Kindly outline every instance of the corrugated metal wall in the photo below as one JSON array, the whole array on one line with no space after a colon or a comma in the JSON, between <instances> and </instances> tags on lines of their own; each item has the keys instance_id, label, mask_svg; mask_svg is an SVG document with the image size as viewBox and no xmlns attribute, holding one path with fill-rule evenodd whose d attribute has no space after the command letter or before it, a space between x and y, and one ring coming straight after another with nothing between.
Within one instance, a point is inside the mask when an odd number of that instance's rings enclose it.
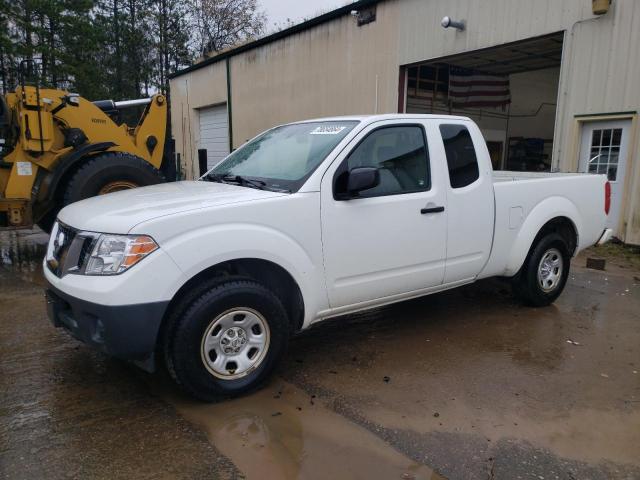
<instances>
[{"instance_id":1,"label":"corrugated metal wall","mask_svg":"<svg viewBox=\"0 0 640 480\"><path fill-rule=\"evenodd\" d=\"M577 115L636 111L640 109L640 55L637 51L640 40L640 0L614 0L611 11L602 17L593 17L589 0L387 0L377 5L377 21L358 28L355 19L348 15L277 41L234 56L230 59L234 142L237 146L260 131L279 123L305 118L328 115L397 111L399 66L498 45L556 32L565 32L565 46L561 71L553 159L555 166L564 171L576 170L577 162ZM226 102L226 75L223 61L172 80L172 118L177 148L187 160L195 163L198 138L192 127L197 124L196 108ZM640 244L640 171L639 164L640 136L635 134L630 150L634 153L628 165L627 206L621 231L628 242ZM440 21L445 14L468 24L464 32L441 28Z\"/></svg>"},{"instance_id":2,"label":"corrugated metal wall","mask_svg":"<svg viewBox=\"0 0 640 480\"><path fill-rule=\"evenodd\" d=\"M640 44L640 2L633 0L615 0L610 14L595 18L590 17L567 26L565 37L565 50L559 96L560 100L556 126L556 140L554 150L554 159L561 170L574 171L578 168L578 154L577 145L580 133L576 117L584 115L602 116L623 112L631 112L635 116L640 108L640 55L637 49ZM631 137L623 197L623 209L618 232L627 243L640 244L640 140L634 120Z\"/></svg>"}]
</instances>

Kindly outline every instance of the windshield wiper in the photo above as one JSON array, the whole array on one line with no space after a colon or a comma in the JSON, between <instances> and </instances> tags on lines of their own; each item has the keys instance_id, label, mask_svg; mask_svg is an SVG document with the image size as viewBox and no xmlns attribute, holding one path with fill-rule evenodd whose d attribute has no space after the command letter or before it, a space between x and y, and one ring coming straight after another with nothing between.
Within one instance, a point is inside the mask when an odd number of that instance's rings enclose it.
<instances>
[{"instance_id":1,"label":"windshield wiper","mask_svg":"<svg viewBox=\"0 0 640 480\"><path fill-rule=\"evenodd\" d=\"M242 186L246 186L259 189L265 189L266 185L265 181L257 180L253 180L239 175L211 173L206 176L214 182L227 183L234 183Z\"/></svg>"}]
</instances>

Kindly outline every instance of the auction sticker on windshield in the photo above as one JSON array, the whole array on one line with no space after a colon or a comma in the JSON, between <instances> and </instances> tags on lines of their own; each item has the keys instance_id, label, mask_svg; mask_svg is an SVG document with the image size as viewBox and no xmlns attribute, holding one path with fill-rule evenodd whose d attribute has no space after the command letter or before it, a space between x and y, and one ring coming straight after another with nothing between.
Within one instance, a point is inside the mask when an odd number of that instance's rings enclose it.
<instances>
[{"instance_id":1,"label":"auction sticker on windshield","mask_svg":"<svg viewBox=\"0 0 640 480\"><path fill-rule=\"evenodd\" d=\"M334 135L339 133L344 130L347 126L333 125L323 125L317 127L309 133L312 135Z\"/></svg>"}]
</instances>

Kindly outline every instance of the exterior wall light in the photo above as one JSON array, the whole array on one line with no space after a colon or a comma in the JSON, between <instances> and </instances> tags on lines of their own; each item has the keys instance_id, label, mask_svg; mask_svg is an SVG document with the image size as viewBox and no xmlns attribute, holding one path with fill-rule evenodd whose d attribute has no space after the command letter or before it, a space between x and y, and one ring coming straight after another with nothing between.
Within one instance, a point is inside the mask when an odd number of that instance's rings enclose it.
<instances>
[{"instance_id":1,"label":"exterior wall light","mask_svg":"<svg viewBox=\"0 0 640 480\"><path fill-rule=\"evenodd\" d=\"M376 7L374 4L373 6L360 10L351 10L350 14L357 19L357 24L359 27L376 21Z\"/></svg>"},{"instance_id":2,"label":"exterior wall light","mask_svg":"<svg viewBox=\"0 0 640 480\"><path fill-rule=\"evenodd\" d=\"M452 19L448 16L444 16L441 22L442 27L446 29L447 28L451 27L456 29L460 31L464 31L465 29L465 25L464 21L456 21Z\"/></svg>"},{"instance_id":3,"label":"exterior wall light","mask_svg":"<svg viewBox=\"0 0 640 480\"><path fill-rule=\"evenodd\" d=\"M592 8L594 15L602 15L606 14L609 10L611 4L611 0L592 0Z\"/></svg>"}]
</instances>

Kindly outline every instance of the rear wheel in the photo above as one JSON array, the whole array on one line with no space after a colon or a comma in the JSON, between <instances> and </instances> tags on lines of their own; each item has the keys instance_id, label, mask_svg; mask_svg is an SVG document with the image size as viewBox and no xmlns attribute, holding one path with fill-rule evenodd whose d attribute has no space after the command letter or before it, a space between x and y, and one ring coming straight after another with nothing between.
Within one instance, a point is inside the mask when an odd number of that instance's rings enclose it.
<instances>
[{"instance_id":1,"label":"rear wheel","mask_svg":"<svg viewBox=\"0 0 640 480\"><path fill-rule=\"evenodd\" d=\"M161 183L164 179L160 171L144 160L131 154L116 152L107 152L94 156L85 162L73 175L66 188L63 200L63 206L81 200L95 196L133 188Z\"/></svg>"},{"instance_id":2,"label":"rear wheel","mask_svg":"<svg viewBox=\"0 0 640 480\"><path fill-rule=\"evenodd\" d=\"M557 233L549 233L538 240L529 254L521 270L514 279L513 285L515 294L527 304L534 306L545 306L553 303L564 290L569 273L571 255L565 239Z\"/></svg>"},{"instance_id":3,"label":"rear wheel","mask_svg":"<svg viewBox=\"0 0 640 480\"><path fill-rule=\"evenodd\" d=\"M285 351L289 337L289 322L285 309L277 296L262 285L251 280L230 280L225 282L214 282L182 306L177 307L167 320L163 338L165 362L168 372L176 383L191 396L206 401L243 394L260 386L272 372Z\"/></svg>"}]
</instances>

